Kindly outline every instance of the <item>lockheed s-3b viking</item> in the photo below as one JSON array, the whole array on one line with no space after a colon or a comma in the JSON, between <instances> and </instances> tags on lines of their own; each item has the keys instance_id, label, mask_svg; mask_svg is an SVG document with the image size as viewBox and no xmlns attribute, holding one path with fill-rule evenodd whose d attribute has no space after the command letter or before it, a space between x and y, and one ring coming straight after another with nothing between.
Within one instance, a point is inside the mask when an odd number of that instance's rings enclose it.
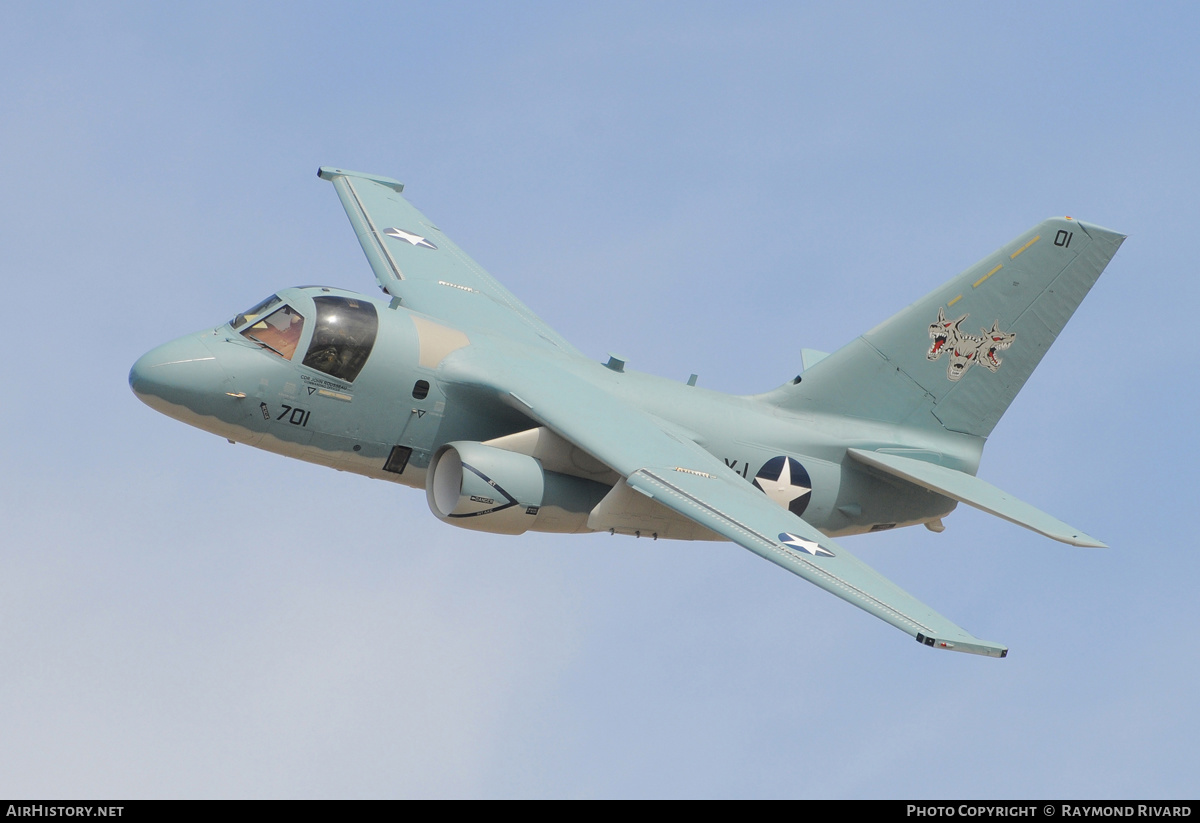
<instances>
[{"instance_id":1,"label":"lockheed s-3b viking","mask_svg":"<svg viewBox=\"0 0 1200 823\"><path fill-rule=\"evenodd\" d=\"M941 287L829 356L805 351L803 375L763 395L732 396L628 370L620 358L591 362L497 282L401 196L402 184L387 178L326 167L318 175L334 185L385 297L322 287L284 288L232 320L162 345L139 359L129 375L136 396L158 411L235 442L424 490L434 516L457 527L498 533L598 531L667 539L732 541L906 632L925 645L1003 658L1007 647L975 638L856 559L832 538L918 524L941 532L943 519L960 501L1076 547L1104 544L975 477L984 441L1124 240L1120 233L1064 217L1042 222Z\"/></svg>"}]
</instances>

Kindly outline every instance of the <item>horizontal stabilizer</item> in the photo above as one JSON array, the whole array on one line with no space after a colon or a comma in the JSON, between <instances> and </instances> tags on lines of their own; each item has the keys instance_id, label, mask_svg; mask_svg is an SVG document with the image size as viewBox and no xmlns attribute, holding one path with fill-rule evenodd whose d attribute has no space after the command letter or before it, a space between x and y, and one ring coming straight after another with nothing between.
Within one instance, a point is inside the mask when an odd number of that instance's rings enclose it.
<instances>
[{"instance_id":1,"label":"horizontal stabilizer","mask_svg":"<svg viewBox=\"0 0 1200 823\"><path fill-rule=\"evenodd\" d=\"M898 455L848 448L849 455L857 461L889 474L1062 542L1076 546L1094 548L1107 548L1105 544L974 476L942 466Z\"/></svg>"}]
</instances>

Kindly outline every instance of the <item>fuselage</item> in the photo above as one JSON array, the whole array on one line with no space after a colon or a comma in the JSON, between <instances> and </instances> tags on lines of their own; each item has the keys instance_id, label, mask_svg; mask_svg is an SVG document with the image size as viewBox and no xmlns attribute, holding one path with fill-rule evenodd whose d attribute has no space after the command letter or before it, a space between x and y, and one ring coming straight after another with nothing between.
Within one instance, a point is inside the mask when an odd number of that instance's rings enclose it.
<instances>
[{"instance_id":1,"label":"fuselage","mask_svg":"<svg viewBox=\"0 0 1200 823\"><path fill-rule=\"evenodd\" d=\"M944 465L975 474L983 442L980 438L821 414L808 415L779 408L761 396L735 396L591 361L577 353L542 349L455 328L387 301L329 287L288 288L226 324L184 336L148 352L131 369L130 384L141 400L165 414L234 442L378 479L424 489L431 461L445 443L471 441L520 450L521 434L539 425L509 403L443 380L441 365L476 344L504 348L515 358L546 359L667 423L680 437L692 439L765 492L828 535L835 536L936 521L954 508L954 501L930 492L922 496L846 457L847 447L914 455L933 454ZM587 514L619 478L583 454L576 460L562 459L552 469L589 481L565 508L583 508L533 527L553 531L588 531L599 523ZM662 536L705 537L692 531L664 528ZM633 524L612 531L643 533Z\"/></svg>"}]
</instances>

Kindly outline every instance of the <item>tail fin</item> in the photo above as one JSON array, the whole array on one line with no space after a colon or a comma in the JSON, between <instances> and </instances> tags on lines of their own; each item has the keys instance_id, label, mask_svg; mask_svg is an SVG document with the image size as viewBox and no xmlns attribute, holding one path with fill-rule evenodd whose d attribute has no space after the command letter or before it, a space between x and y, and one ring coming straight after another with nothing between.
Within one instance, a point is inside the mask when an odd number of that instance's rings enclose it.
<instances>
[{"instance_id":1,"label":"tail fin","mask_svg":"<svg viewBox=\"0 0 1200 823\"><path fill-rule=\"evenodd\" d=\"M1054 218L1041 223L936 290L804 372L802 382L774 391L764 399L788 409L828 412L920 427L935 427L987 437L1124 240L1124 235L1070 218Z\"/></svg>"}]
</instances>

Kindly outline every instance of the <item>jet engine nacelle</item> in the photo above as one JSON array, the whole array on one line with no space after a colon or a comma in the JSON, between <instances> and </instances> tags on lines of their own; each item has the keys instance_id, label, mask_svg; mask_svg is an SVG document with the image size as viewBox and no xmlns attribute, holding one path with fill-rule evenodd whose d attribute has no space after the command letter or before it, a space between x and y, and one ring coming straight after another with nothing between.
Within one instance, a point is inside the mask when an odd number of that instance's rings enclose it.
<instances>
[{"instance_id":1,"label":"jet engine nacelle","mask_svg":"<svg viewBox=\"0 0 1200 823\"><path fill-rule=\"evenodd\" d=\"M439 519L463 528L506 534L521 534L533 526L543 502L546 477L539 461L529 456L484 445L477 442L459 441L444 445L435 454L427 474L426 487L429 507Z\"/></svg>"},{"instance_id":2,"label":"jet engine nacelle","mask_svg":"<svg viewBox=\"0 0 1200 823\"><path fill-rule=\"evenodd\" d=\"M588 515L610 489L606 485L582 478L545 470L539 460L527 455L471 441L456 441L442 446L435 453L426 476L427 501L431 510L440 520L464 528L501 534L520 534L528 530L567 533L587 531Z\"/></svg>"}]
</instances>

